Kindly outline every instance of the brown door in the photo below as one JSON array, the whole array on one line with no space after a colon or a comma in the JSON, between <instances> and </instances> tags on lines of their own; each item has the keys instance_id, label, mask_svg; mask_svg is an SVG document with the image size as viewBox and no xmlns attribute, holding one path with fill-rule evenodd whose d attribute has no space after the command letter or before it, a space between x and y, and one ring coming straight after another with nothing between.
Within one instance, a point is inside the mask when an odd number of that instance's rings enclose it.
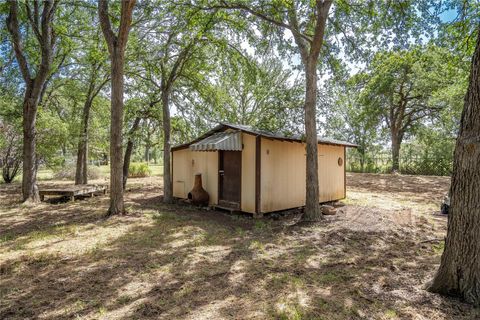
<instances>
[{"instance_id":1,"label":"brown door","mask_svg":"<svg viewBox=\"0 0 480 320\"><path fill-rule=\"evenodd\" d=\"M228 205L239 208L239 206L241 195L241 151L219 151L219 204L224 205Z\"/></svg>"}]
</instances>

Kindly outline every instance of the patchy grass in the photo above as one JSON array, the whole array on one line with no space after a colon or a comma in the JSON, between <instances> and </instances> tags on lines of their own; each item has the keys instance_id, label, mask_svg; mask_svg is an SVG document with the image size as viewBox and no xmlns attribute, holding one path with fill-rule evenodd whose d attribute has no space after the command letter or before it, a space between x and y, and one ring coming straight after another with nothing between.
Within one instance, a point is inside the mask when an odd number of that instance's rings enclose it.
<instances>
[{"instance_id":1,"label":"patchy grass","mask_svg":"<svg viewBox=\"0 0 480 320\"><path fill-rule=\"evenodd\" d=\"M440 243L432 245L432 249L435 254L441 255L443 253L445 245L445 243L446 242L442 241Z\"/></svg>"},{"instance_id":2,"label":"patchy grass","mask_svg":"<svg viewBox=\"0 0 480 320\"><path fill-rule=\"evenodd\" d=\"M126 194L127 215L105 219L104 214L108 207L108 198L103 196L73 202L32 206L18 205L20 188L18 184L0 186L0 318L5 319L239 319L474 319L480 317L479 311L461 302L428 293L421 288L435 273L443 248L443 242L429 242L445 235L446 218L436 213L439 200L448 189L448 181L443 178L402 176L348 174L347 205L321 223L304 225L296 224L298 216L287 216L277 220L255 220L248 216L203 210L178 204L166 205L161 203L161 186L159 178L130 179ZM69 183L45 180L44 185Z\"/></svg>"},{"instance_id":3,"label":"patchy grass","mask_svg":"<svg viewBox=\"0 0 480 320\"><path fill-rule=\"evenodd\" d=\"M395 310L387 310L385 313L386 318L390 319L394 319L398 318L397 314Z\"/></svg>"}]
</instances>

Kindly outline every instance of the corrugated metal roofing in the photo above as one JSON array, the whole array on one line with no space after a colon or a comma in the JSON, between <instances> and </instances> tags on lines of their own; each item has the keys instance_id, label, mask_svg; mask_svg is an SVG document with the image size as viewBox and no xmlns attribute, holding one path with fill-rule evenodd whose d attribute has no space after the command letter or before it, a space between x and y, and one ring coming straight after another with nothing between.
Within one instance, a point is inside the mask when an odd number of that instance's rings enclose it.
<instances>
[{"instance_id":1,"label":"corrugated metal roofing","mask_svg":"<svg viewBox=\"0 0 480 320\"><path fill-rule=\"evenodd\" d=\"M225 123L221 123L203 135L191 142L173 147L172 150L174 150L188 147L219 132L226 132L226 130L236 130L267 138L287 141L298 142L304 142L304 140L301 136L297 135L286 135L258 129L245 125L233 124ZM358 147L358 145L348 142L326 137L322 137L318 136L317 139L320 144L338 145L342 146L351 147Z\"/></svg>"},{"instance_id":2,"label":"corrugated metal roofing","mask_svg":"<svg viewBox=\"0 0 480 320\"><path fill-rule=\"evenodd\" d=\"M219 150L238 151L242 151L242 144L241 131L227 131L223 132L218 132L211 135L199 141L194 143L189 146L190 150L197 151L212 151Z\"/></svg>"},{"instance_id":3,"label":"corrugated metal roofing","mask_svg":"<svg viewBox=\"0 0 480 320\"><path fill-rule=\"evenodd\" d=\"M225 123L221 123L217 128L224 126L237 129L246 132L274 139L296 141L304 141L300 135L292 135L288 136L280 133L276 133L268 131L256 129L250 126L244 125L233 124ZM333 139L333 138L317 136L318 143L341 145L352 147L358 147L358 145L349 142Z\"/></svg>"}]
</instances>

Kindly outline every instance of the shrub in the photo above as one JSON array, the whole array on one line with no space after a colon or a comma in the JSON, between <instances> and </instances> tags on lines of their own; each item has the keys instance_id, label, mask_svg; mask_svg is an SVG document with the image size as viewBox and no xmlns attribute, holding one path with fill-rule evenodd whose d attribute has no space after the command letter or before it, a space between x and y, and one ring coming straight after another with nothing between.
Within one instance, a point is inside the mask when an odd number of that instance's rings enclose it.
<instances>
[{"instance_id":1,"label":"shrub","mask_svg":"<svg viewBox=\"0 0 480 320\"><path fill-rule=\"evenodd\" d=\"M54 169L54 173L53 175L54 179L63 180L75 180L76 166L74 165L66 165L68 166L61 167L57 169ZM96 166L91 166L91 165L87 167L87 175L88 179L97 179L101 177L102 175L100 169Z\"/></svg>"},{"instance_id":2,"label":"shrub","mask_svg":"<svg viewBox=\"0 0 480 320\"><path fill-rule=\"evenodd\" d=\"M21 138L21 134L13 126L6 124L2 125L0 122L0 167L2 170L2 176L5 183L11 183L20 172L21 170L22 159Z\"/></svg>"},{"instance_id":3,"label":"shrub","mask_svg":"<svg viewBox=\"0 0 480 320\"><path fill-rule=\"evenodd\" d=\"M129 172L128 177L133 178L146 177L150 176L152 172L147 163L131 163L129 166Z\"/></svg>"},{"instance_id":4,"label":"shrub","mask_svg":"<svg viewBox=\"0 0 480 320\"><path fill-rule=\"evenodd\" d=\"M22 161L20 157L12 157L7 154L0 162L2 162L3 167L2 168L2 175L4 182L8 184L13 182L13 181L18 174L21 170L21 167Z\"/></svg>"}]
</instances>

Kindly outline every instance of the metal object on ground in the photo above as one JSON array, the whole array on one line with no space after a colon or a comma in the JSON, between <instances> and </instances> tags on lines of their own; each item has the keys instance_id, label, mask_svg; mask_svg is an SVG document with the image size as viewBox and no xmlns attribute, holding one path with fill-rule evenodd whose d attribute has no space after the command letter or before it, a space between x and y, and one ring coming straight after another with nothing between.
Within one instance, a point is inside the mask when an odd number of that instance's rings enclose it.
<instances>
[{"instance_id":1,"label":"metal object on ground","mask_svg":"<svg viewBox=\"0 0 480 320\"><path fill-rule=\"evenodd\" d=\"M190 199L192 204L203 206L207 206L209 201L209 194L203 189L202 185L202 181L201 174L196 174L193 188L188 194L188 199Z\"/></svg>"},{"instance_id":2,"label":"metal object on ground","mask_svg":"<svg viewBox=\"0 0 480 320\"><path fill-rule=\"evenodd\" d=\"M447 196L445 196L443 201L441 205L441 213L444 214L448 214L449 212L450 202L450 198L447 194Z\"/></svg>"}]
</instances>

